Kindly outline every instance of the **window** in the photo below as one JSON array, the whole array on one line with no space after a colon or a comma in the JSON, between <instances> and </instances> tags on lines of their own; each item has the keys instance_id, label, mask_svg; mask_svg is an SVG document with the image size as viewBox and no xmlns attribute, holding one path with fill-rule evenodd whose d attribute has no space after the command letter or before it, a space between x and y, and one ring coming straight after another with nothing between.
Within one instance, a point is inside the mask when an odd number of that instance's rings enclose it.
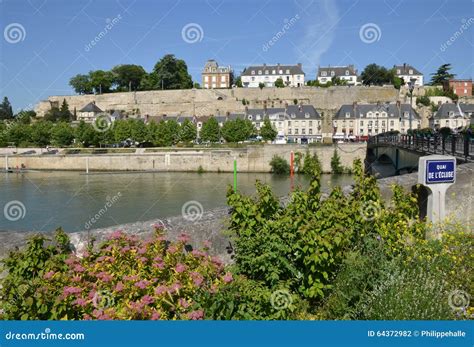
<instances>
[{"instance_id":1,"label":"window","mask_svg":"<svg viewBox=\"0 0 474 347\"><path fill-rule=\"evenodd\" d=\"M293 112L291 115L291 118L295 118L296 116Z\"/></svg>"},{"instance_id":2,"label":"window","mask_svg":"<svg viewBox=\"0 0 474 347\"><path fill-rule=\"evenodd\" d=\"M248 115L248 119L251 120L252 120L253 116L252 118L252 115Z\"/></svg>"},{"instance_id":3,"label":"window","mask_svg":"<svg viewBox=\"0 0 474 347\"><path fill-rule=\"evenodd\" d=\"M255 71L251 71L251 74L254 75L255 75Z\"/></svg>"},{"instance_id":4,"label":"window","mask_svg":"<svg viewBox=\"0 0 474 347\"><path fill-rule=\"evenodd\" d=\"M333 71L331 71L331 75L332 77L335 76L335 72Z\"/></svg>"},{"instance_id":5,"label":"window","mask_svg":"<svg viewBox=\"0 0 474 347\"><path fill-rule=\"evenodd\" d=\"M278 127L281 127L282 126L282 122L280 120L278 123Z\"/></svg>"},{"instance_id":6,"label":"window","mask_svg":"<svg viewBox=\"0 0 474 347\"><path fill-rule=\"evenodd\" d=\"M217 78L216 80L216 76L212 76L212 82L216 82Z\"/></svg>"},{"instance_id":7,"label":"window","mask_svg":"<svg viewBox=\"0 0 474 347\"><path fill-rule=\"evenodd\" d=\"M291 121L288 121L288 125L290 128L291 124Z\"/></svg>"},{"instance_id":8,"label":"window","mask_svg":"<svg viewBox=\"0 0 474 347\"><path fill-rule=\"evenodd\" d=\"M350 118L350 112L346 112L345 115L346 118Z\"/></svg>"},{"instance_id":9,"label":"window","mask_svg":"<svg viewBox=\"0 0 474 347\"><path fill-rule=\"evenodd\" d=\"M290 74L290 70L288 69L286 69L286 74Z\"/></svg>"},{"instance_id":10,"label":"window","mask_svg":"<svg viewBox=\"0 0 474 347\"><path fill-rule=\"evenodd\" d=\"M262 75L262 71L260 70L258 70L258 75Z\"/></svg>"},{"instance_id":11,"label":"window","mask_svg":"<svg viewBox=\"0 0 474 347\"><path fill-rule=\"evenodd\" d=\"M394 122L392 119L390 122L390 126L394 126Z\"/></svg>"},{"instance_id":12,"label":"window","mask_svg":"<svg viewBox=\"0 0 474 347\"><path fill-rule=\"evenodd\" d=\"M309 126L312 127L313 126L313 122L311 121L309 121Z\"/></svg>"},{"instance_id":13,"label":"window","mask_svg":"<svg viewBox=\"0 0 474 347\"><path fill-rule=\"evenodd\" d=\"M220 86L221 88L225 88L228 86L224 83L221 83Z\"/></svg>"},{"instance_id":14,"label":"window","mask_svg":"<svg viewBox=\"0 0 474 347\"><path fill-rule=\"evenodd\" d=\"M226 82L226 76L224 75L222 76L221 77L221 82Z\"/></svg>"},{"instance_id":15,"label":"window","mask_svg":"<svg viewBox=\"0 0 474 347\"><path fill-rule=\"evenodd\" d=\"M368 123L369 128L370 127L372 127L372 123L374 122L370 121Z\"/></svg>"},{"instance_id":16,"label":"window","mask_svg":"<svg viewBox=\"0 0 474 347\"><path fill-rule=\"evenodd\" d=\"M295 135L299 135L297 134L299 133L297 127L295 130Z\"/></svg>"},{"instance_id":17,"label":"window","mask_svg":"<svg viewBox=\"0 0 474 347\"><path fill-rule=\"evenodd\" d=\"M204 81L207 82L209 81L209 76L206 75L204 78Z\"/></svg>"},{"instance_id":18,"label":"window","mask_svg":"<svg viewBox=\"0 0 474 347\"><path fill-rule=\"evenodd\" d=\"M283 74L283 70L279 70L279 74Z\"/></svg>"},{"instance_id":19,"label":"window","mask_svg":"<svg viewBox=\"0 0 474 347\"><path fill-rule=\"evenodd\" d=\"M327 76L327 72L326 71L322 71L321 74L321 76Z\"/></svg>"},{"instance_id":20,"label":"window","mask_svg":"<svg viewBox=\"0 0 474 347\"><path fill-rule=\"evenodd\" d=\"M360 129L360 134L362 135L364 133L364 129Z\"/></svg>"},{"instance_id":21,"label":"window","mask_svg":"<svg viewBox=\"0 0 474 347\"><path fill-rule=\"evenodd\" d=\"M385 121L382 121L382 127L385 127Z\"/></svg>"},{"instance_id":22,"label":"window","mask_svg":"<svg viewBox=\"0 0 474 347\"><path fill-rule=\"evenodd\" d=\"M353 123L352 119L349 123L349 126L352 127L353 127Z\"/></svg>"},{"instance_id":23,"label":"window","mask_svg":"<svg viewBox=\"0 0 474 347\"><path fill-rule=\"evenodd\" d=\"M347 69L345 72L346 77L347 76L349 75L349 71Z\"/></svg>"},{"instance_id":24,"label":"window","mask_svg":"<svg viewBox=\"0 0 474 347\"><path fill-rule=\"evenodd\" d=\"M272 74L275 74L276 72L276 70L272 70Z\"/></svg>"},{"instance_id":25,"label":"window","mask_svg":"<svg viewBox=\"0 0 474 347\"><path fill-rule=\"evenodd\" d=\"M212 83L212 88L216 88L216 83Z\"/></svg>"},{"instance_id":26,"label":"window","mask_svg":"<svg viewBox=\"0 0 474 347\"><path fill-rule=\"evenodd\" d=\"M401 74L401 70L399 69L397 69L397 74Z\"/></svg>"},{"instance_id":27,"label":"window","mask_svg":"<svg viewBox=\"0 0 474 347\"><path fill-rule=\"evenodd\" d=\"M265 70L265 74L268 75L269 74L269 70Z\"/></svg>"},{"instance_id":28,"label":"window","mask_svg":"<svg viewBox=\"0 0 474 347\"><path fill-rule=\"evenodd\" d=\"M295 121L295 126L299 126L299 121Z\"/></svg>"},{"instance_id":29,"label":"window","mask_svg":"<svg viewBox=\"0 0 474 347\"><path fill-rule=\"evenodd\" d=\"M305 118L309 118L310 117L309 113L305 113Z\"/></svg>"},{"instance_id":30,"label":"window","mask_svg":"<svg viewBox=\"0 0 474 347\"><path fill-rule=\"evenodd\" d=\"M410 76L411 75L413 74L413 70L411 68L409 71Z\"/></svg>"},{"instance_id":31,"label":"window","mask_svg":"<svg viewBox=\"0 0 474 347\"><path fill-rule=\"evenodd\" d=\"M302 135L305 135L306 133L306 129L303 128L302 131Z\"/></svg>"},{"instance_id":32,"label":"window","mask_svg":"<svg viewBox=\"0 0 474 347\"><path fill-rule=\"evenodd\" d=\"M260 120L261 118L259 114L256 115L256 120Z\"/></svg>"},{"instance_id":33,"label":"window","mask_svg":"<svg viewBox=\"0 0 474 347\"><path fill-rule=\"evenodd\" d=\"M310 128L309 131L309 135L312 135L313 133L313 131L311 130L314 130Z\"/></svg>"},{"instance_id":34,"label":"window","mask_svg":"<svg viewBox=\"0 0 474 347\"><path fill-rule=\"evenodd\" d=\"M209 88L209 84L207 83L205 83L205 88Z\"/></svg>"},{"instance_id":35,"label":"window","mask_svg":"<svg viewBox=\"0 0 474 347\"><path fill-rule=\"evenodd\" d=\"M304 126L306 126L306 121L301 121L301 125Z\"/></svg>"},{"instance_id":36,"label":"window","mask_svg":"<svg viewBox=\"0 0 474 347\"><path fill-rule=\"evenodd\" d=\"M265 80L268 81L269 80L269 76L265 76Z\"/></svg>"},{"instance_id":37,"label":"window","mask_svg":"<svg viewBox=\"0 0 474 347\"><path fill-rule=\"evenodd\" d=\"M288 129L288 134L291 135L292 134L292 130L290 129Z\"/></svg>"},{"instance_id":38,"label":"window","mask_svg":"<svg viewBox=\"0 0 474 347\"><path fill-rule=\"evenodd\" d=\"M360 122L360 126L363 126L364 125L364 121L362 119Z\"/></svg>"}]
</instances>

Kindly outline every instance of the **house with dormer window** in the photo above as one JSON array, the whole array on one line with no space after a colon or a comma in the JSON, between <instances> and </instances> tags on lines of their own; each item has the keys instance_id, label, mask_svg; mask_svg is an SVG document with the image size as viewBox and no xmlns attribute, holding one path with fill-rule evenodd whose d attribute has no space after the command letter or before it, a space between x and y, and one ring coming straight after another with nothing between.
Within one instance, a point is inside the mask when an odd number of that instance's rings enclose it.
<instances>
[{"instance_id":1,"label":"house with dormer window","mask_svg":"<svg viewBox=\"0 0 474 347\"><path fill-rule=\"evenodd\" d=\"M318 68L317 79L320 84L325 84L332 81L333 78L338 78L345 81L347 85L360 85L360 82L358 80L358 75L357 71L354 67L354 65L349 65L347 66L336 66L320 67Z\"/></svg>"}]
</instances>

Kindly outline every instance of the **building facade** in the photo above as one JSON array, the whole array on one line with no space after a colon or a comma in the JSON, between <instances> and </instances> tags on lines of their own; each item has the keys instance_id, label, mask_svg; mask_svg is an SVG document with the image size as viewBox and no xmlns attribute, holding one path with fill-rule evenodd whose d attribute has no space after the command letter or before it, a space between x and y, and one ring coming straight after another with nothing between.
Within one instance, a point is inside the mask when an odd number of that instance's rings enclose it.
<instances>
[{"instance_id":1,"label":"building facade","mask_svg":"<svg viewBox=\"0 0 474 347\"><path fill-rule=\"evenodd\" d=\"M454 93L460 97L463 97L472 96L472 79L452 79L448 81L448 89L452 89Z\"/></svg>"},{"instance_id":2,"label":"building facade","mask_svg":"<svg viewBox=\"0 0 474 347\"><path fill-rule=\"evenodd\" d=\"M357 71L352 64L347 66L336 66L320 67L318 68L317 79L321 84L325 84L332 81L333 78L338 78L345 81L347 85L359 85L361 84L358 77Z\"/></svg>"},{"instance_id":3,"label":"building facade","mask_svg":"<svg viewBox=\"0 0 474 347\"><path fill-rule=\"evenodd\" d=\"M241 79L243 87L256 88L262 83L267 87L274 87L277 80L281 78L285 86L296 87L304 86L305 82L305 75L302 69L302 64L292 65L268 65L264 64L260 66L252 66L245 68L241 75Z\"/></svg>"},{"instance_id":4,"label":"building facade","mask_svg":"<svg viewBox=\"0 0 474 347\"><path fill-rule=\"evenodd\" d=\"M96 102L90 102L85 106L77 112L77 121L83 121L87 123L93 123L96 117L103 112L95 103Z\"/></svg>"},{"instance_id":5,"label":"building facade","mask_svg":"<svg viewBox=\"0 0 474 347\"><path fill-rule=\"evenodd\" d=\"M474 117L474 104L452 103L444 103L446 104L441 104L439 108L430 120L430 127L434 129L440 129L438 128L448 127L455 131L461 130L471 124Z\"/></svg>"},{"instance_id":6,"label":"building facade","mask_svg":"<svg viewBox=\"0 0 474 347\"><path fill-rule=\"evenodd\" d=\"M397 131L401 133L406 133L410 128L410 117L412 129L419 129L421 125L421 118L409 104L402 104L398 102L394 104L360 104L354 103L351 105L342 105L333 118L333 138L340 140L366 139L371 136L390 131Z\"/></svg>"},{"instance_id":7,"label":"building facade","mask_svg":"<svg viewBox=\"0 0 474 347\"><path fill-rule=\"evenodd\" d=\"M230 66L219 66L215 60L208 60L206 63L202 72L202 88L207 89L230 88L232 87L233 79L233 72Z\"/></svg>"},{"instance_id":8,"label":"building facade","mask_svg":"<svg viewBox=\"0 0 474 347\"><path fill-rule=\"evenodd\" d=\"M423 86L424 83L423 78L423 74L411 65L405 63L402 65L394 65L395 75L400 78L403 79L405 87L406 85L407 87L412 79L414 80L414 85L417 86Z\"/></svg>"}]
</instances>

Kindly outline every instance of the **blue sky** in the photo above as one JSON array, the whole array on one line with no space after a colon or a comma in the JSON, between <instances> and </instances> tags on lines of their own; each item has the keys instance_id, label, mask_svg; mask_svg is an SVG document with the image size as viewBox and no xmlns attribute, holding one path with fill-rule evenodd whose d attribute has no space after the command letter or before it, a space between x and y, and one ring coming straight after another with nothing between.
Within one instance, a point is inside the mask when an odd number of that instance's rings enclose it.
<instances>
[{"instance_id":1,"label":"blue sky","mask_svg":"<svg viewBox=\"0 0 474 347\"><path fill-rule=\"evenodd\" d=\"M463 78L474 78L474 0L258 0L73 0L0 0L0 26L3 34L0 38L0 97L8 96L15 110L32 107L35 103L52 95L68 95L74 93L68 84L70 77L96 69L109 69L118 64L141 64L148 72L164 54L171 53L186 61L194 80L200 82L200 72L206 60L212 58L222 65L231 65L237 74L249 64L275 63L288 64L302 63L307 79L314 79L318 65L333 65L354 64L360 72L367 64L375 62L388 67L405 62L412 64L425 74L425 81L439 65L448 62L453 65L453 72ZM85 47L108 26L110 30L92 46ZM279 31L283 33L271 46L264 47ZM184 27L191 28L187 35L182 36ZM442 47L451 38L451 45Z\"/></svg>"}]
</instances>

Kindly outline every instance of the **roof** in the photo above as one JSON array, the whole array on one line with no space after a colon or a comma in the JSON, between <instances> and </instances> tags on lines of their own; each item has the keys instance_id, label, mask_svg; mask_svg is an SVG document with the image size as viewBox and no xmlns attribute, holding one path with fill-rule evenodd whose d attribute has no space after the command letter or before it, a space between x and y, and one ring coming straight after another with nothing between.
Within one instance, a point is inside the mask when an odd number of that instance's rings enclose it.
<instances>
[{"instance_id":1,"label":"roof","mask_svg":"<svg viewBox=\"0 0 474 347\"><path fill-rule=\"evenodd\" d=\"M103 112L94 102L90 102L80 110L78 111L81 112L91 112L98 113Z\"/></svg>"},{"instance_id":2,"label":"roof","mask_svg":"<svg viewBox=\"0 0 474 347\"><path fill-rule=\"evenodd\" d=\"M404 64L402 65L394 65L394 67L396 75L424 75L422 73L412 66L408 64ZM396 72L400 69L400 73ZM412 73L410 74L410 70L412 70Z\"/></svg>"},{"instance_id":3,"label":"roof","mask_svg":"<svg viewBox=\"0 0 474 347\"><path fill-rule=\"evenodd\" d=\"M246 67L240 76L249 76L258 75L258 71L261 71L261 75L287 75L286 71L289 70L289 74L294 75L300 74L304 75L301 64L293 65L279 65L281 64L273 65L269 65L263 64L265 65L252 66ZM272 74L272 70L276 70L276 74ZM282 73L278 72L282 69ZM268 70L268 74L264 73ZM251 74L253 70L254 74Z\"/></svg>"},{"instance_id":4,"label":"roof","mask_svg":"<svg viewBox=\"0 0 474 347\"><path fill-rule=\"evenodd\" d=\"M120 111L116 110L111 114L111 116L112 118L117 119L123 119L124 117L122 113Z\"/></svg>"},{"instance_id":5,"label":"roof","mask_svg":"<svg viewBox=\"0 0 474 347\"><path fill-rule=\"evenodd\" d=\"M347 66L337 66L319 67L317 76L320 77L332 77L330 72L334 72L334 76L338 77L341 76L346 76L346 71L348 71L349 75L356 75L357 77L357 71L352 64ZM322 76L321 72L326 72L326 76Z\"/></svg>"},{"instance_id":6,"label":"roof","mask_svg":"<svg viewBox=\"0 0 474 347\"><path fill-rule=\"evenodd\" d=\"M413 112L414 119L420 119L420 117L416 111L408 104L400 104L399 108L397 104L392 103L390 104L386 103L384 104L362 104L342 105L336 114L335 113L334 119L347 119L346 114L349 113L349 118L367 118L367 114L370 112L380 112L378 113L386 112L389 119L390 118L399 118L405 113Z\"/></svg>"},{"instance_id":7,"label":"roof","mask_svg":"<svg viewBox=\"0 0 474 347\"><path fill-rule=\"evenodd\" d=\"M449 103L441 104L438 110L434 115L433 118L445 118L454 117L469 116L472 118L474 114L474 104L467 104L459 103L461 104Z\"/></svg>"},{"instance_id":8,"label":"roof","mask_svg":"<svg viewBox=\"0 0 474 347\"><path fill-rule=\"evenodd\" d=\"M321 118L321 116L320 115L312 105L289 105L287 108L286 112L290 117L291 118L300 119L304 119L308 118L312 119L317 118Z\"/></svg>"},{"instance_id":9,"label":"roof","mask_svg":"<svg viewBox=\"0 0 474 347\"><path fill-rule=\"evenodd\" d=\"M232 70L230 66L219 66L217 62L214 60L212 59L207 61L202 72L203 73L230 73Z\"/></svg>"}]
</instances>

